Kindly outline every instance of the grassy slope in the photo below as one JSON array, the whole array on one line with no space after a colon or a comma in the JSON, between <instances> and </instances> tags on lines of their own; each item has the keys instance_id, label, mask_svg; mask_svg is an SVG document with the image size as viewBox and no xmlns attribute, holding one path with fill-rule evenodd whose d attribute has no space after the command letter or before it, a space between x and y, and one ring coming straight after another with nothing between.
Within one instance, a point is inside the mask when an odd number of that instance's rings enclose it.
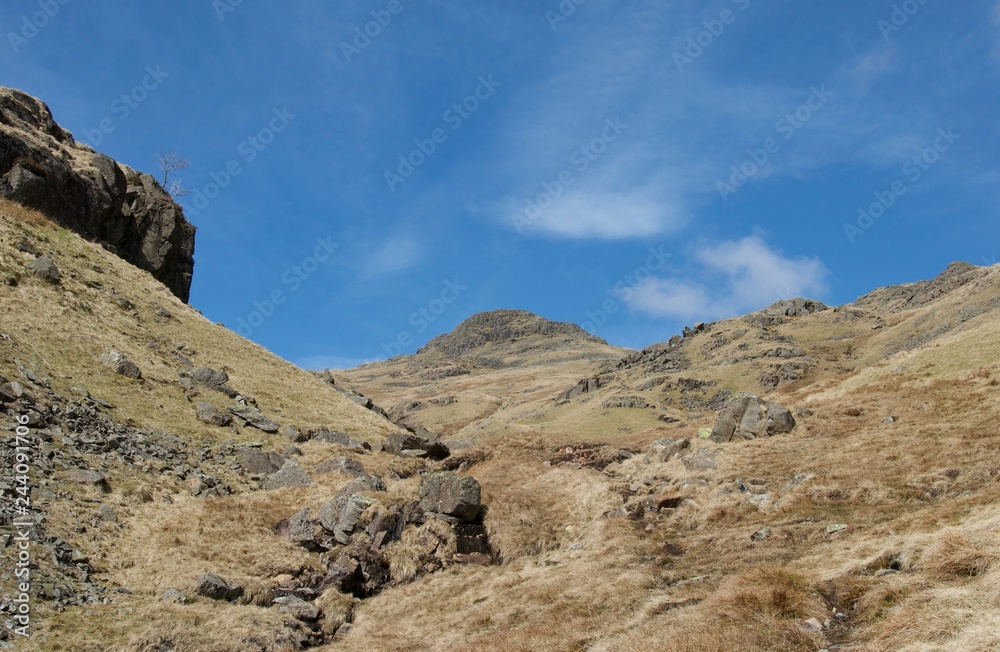
<instances>
[{"instance_id":1,"label":"grassy slope","mask_svg":"<svg viewBox=\"0 0 1000 652\"><path fill-rule=\"evenodd\" d=\"M617 395L657 396L660 390L636 389L653 375L640 369L621 372L600 392L548 410L549 423L577 424L492 440L493 461L471 467L491 499L504 505L503 513L490 516L494 539L508 544L505 568L458 569L385 594L360 608L354 633L333 650L721 650L818 650L834 643L855 650L1000 649L996 564L1000 557L1000 522L994 509L1000 496L999 436L994 425L1000 415L1000 327L994 311L959 324L955 317L967 307L991 305L1000 294L1000 269L991 269L978 280L916 310L886 315L845 309L808 316L771 329L766 338L741 320L727 320L684 344L693 368L669 376L717 380L717 388L759 390L760 360L715 366L720 359L750 356L777 345L773 336L793 338L813 359L807 378L772 391L773 400L813 410L791 435L721 447L697 440L693 447L719 451L718 470L690 471L678 459L658 464L640 455L600 472L548 466L558 447L586 440L629 446L661 436L693 436L699 426L710 426L715 415L679 410L683 422L626 435L594 418L637 411L600 409L602 398ZM635 490L685 499L681 506L636 523L608 520L603 515ZM735 488L736 477L769 494L770 503L760 507ZM886 356L899 342L949 330L921 347ZM726 347L709 347L713 337L748 328L750 332ZM809 617L833 620L823 635L807 631L801 624ZM750 535L769 528L767 539L755 543ZM830 525L847 525L844 531L826 534Z\"/></svg>"},{"instance_id":2,"label":"grassy slope","mask_svg":"<svg viewBox=\"0 0 1000 652\"><path fill-rule=\"evenodd\" d=\"M113 417L144 428L165 430L180 437L193 451L205 446L259 442L267 450L279 450L289 443L283 437L248 428L215 428L196 420L192 405L177 382L180 364L172 353L180 352L195 364L226 369L232 387L255 399L266 416L278 423L305 428L323 426L376 442L397 428L350 401L315 377L205 318L175 298L149 275L18 205L0 202L0 279L18 278L17 286L0 285L0 333L0 374L22 382L15 359L48 376L55 394L80 401L79 387L114 404ZM115 595L115 604L52 614L45 602L36 603L36 642L43 650L81 650L140 649L158 639L179 641L177 649L245 650L247 637L271 643L280 635L288 619L257 607L201 604L186 609L157 601L165 587L191 588L201 573L211 571L252 584L309 565L305 554L274 536L272 525L306 505L326 501L348 478L323 475L311 489L247 494L247 484L233 473L223 477L242 492L229 498L204 500L191 497L187 486L168 473L142 471L96 455L83 455L88 467L107 472L113 491L106 496L67 481L63 472L34 478L37 501L47 512L46 534L63 537L88 554L104 585L129 587L131 595ZM26 269L35 256L17 250L23 238L54 259L64 276L60 287L43 283ZM112 348L123 352L143 370L142 382L112 375L96 358ZM369 454L364 464L375 473L391 468L407 476L423 463ZM299 460L307 470L339 452L332 446L311 442L300 446L306 455ZM101 502L115 508L120 524L90 524ZM210 400L222 409L233 403L221 393L205 391L194 400ZM48 582L53 570L50 560L42 558L35 581ZM128 299L136 313L121 308L114 298ZM14 549L0 551L6 569ZM63 497L46 498L36 491L44 489ZM169 318L156 315L157 307L170 312ZM6 577L2 589L13 590Z\"/></svg>"},{"instance_id":3,"label":"grassy slope","mask_svg":"<svg viewBox=\"0 0 1000 652\"><path fill-rule=\"evenodd\" d=\"M601 471L551 463L560 448L587 440L638 447L659 436L693 436L714 414L664 406L683 418L677 425L656 425L655 411L600 408L603 399L618 395L652 396L665 403L682 397L659 389L637 390L653 374L637 369L618 373L602 392L556 407L553 397L613 357L592 363L573 361L412 384L405 373L386 379L369 367L351 372L352 379L368 374L382 403L456 395L460 401L428 413L463 439L482 423L485 459L469 468L483 485L491 538L505 564L489 567L455 567L386 592L358 606L353 632L326 650L818 650L833 643L857 650L999 649L997 573L1000 483L997 381L1000 377L1000 327L993 313L974 318L920 348L884 357L897 340L940 329L963 306L995 299L1000 270L985 278L919 310L882 317L885 327L872 331L872 316L825 312L770 329L807 350L815 363L806 378L772 393L780 403L814 410L791 435L719 447L697 440L693 446L719 451L717 470L688 470L677 458L661 464L639 455ZM254 396L268 415L279 422L327 426L374 438L389 428L320 383L178 303L142 273L65 232L2 219L0 272L23 277L18 288L0 288L6 310L0 323L15 343L4 342L2 374L17 377L10 359L29 360L48 374L59 394L79 385L115 403L123 416L197 442L227 439L278 442L258 432L214 431L195 421L179 387L170 351L182 342L195 363L228 368L233 386ZM210 500L191 499L175 484L135 476L134 484L157 483L154 502L140 502L118 490L103 499L119 509L122 526L100 527L84 537L73 530L96 506L62 500L51 505L50 528L85 547L111 586L124 585L136 592L105 606L47 615L45 650L152 650L172 639L179 650L243 650L278 643L291 624L273 611L251 605L167 604L155 599L168 586L186 588L208 569L249 584L308 568L308 556L272 536L272 523L304 506L316 506L347 480L334 475L311 488ZM712 337L748 327L733 319L685 343L693 367L672 376L717 380L716 388L759 390L760 361L715 366L715 362L776 346L756 330L723 347L710 348ZM62 289L47 287L24 273L29 258L13 249L25 233L53 253L67 278ZM679 506L637 522L604 517L626 499L649 492L683 500ZM149 379L143 385L108 376L95 357L113 346L133 357ZM361 459L370 471L411 474L418 464L372 454ZM822 636L802 628L804 618L830 619L835 608L842 614ZM771 496L763 507L735 488L737 477ZM138 319L120 310L108 296L112 286L136 305ZM415 492L414 477L390 485L390 494L401 498ZM310 468L330 452L307 443L303 465ZM153 302L173 313L171 320L157 319ZM766 527L772 532L763 542L749 538ZM830 536L825 528L838 523L848 528ZM880 575L890 564L900 572Z\"/></svg>"}]
</instances>

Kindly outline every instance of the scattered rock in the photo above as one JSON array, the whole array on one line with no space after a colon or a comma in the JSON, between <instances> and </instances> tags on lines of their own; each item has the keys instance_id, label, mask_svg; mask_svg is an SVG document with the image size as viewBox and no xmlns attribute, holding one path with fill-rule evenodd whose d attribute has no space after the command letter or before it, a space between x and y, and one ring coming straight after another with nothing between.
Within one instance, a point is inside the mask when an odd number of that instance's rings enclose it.
<instances>
[{"instance_id":1,"label":"scattered rock","mask_svg":"<svg viewBox=\"0 0 1000 652\"><path fill-rule=\"evenodd\" d=\"M142 378L141 372L137 365L120 352L112 350L99 356L99 361L118 375L137 380Z\"/></svg>"},{"instance_id":2,"label":"scattered rock","mask_svg":"<svg viewBox=\"0 0 1000 652\"><path fill-rule=\"evenodd\" d=\"M106 476L101 472L90 470L72 469L67 474L70 481L85 485L93 486L105 493L111 492L111 489Z\"/></svg>"},{"instance_id":3,"label":"scattered rock","mask_svg":"<svg viewBox=\"0 0 1000 652\"><path fill-rule=\"evenodd\" d=\"M356 459L348 457L337 457L323 462L318 465L315 470L315 474L319 475L333 473L337 473L357 478L366 477L368 475L362 464Z\"/></svg>"},{"instance_id":4,"label":"scattered rock","mask_svg":"<svg viewBox=\"0 0 1000 652\"><path fill-rule=\"evenodd\" d=\"M279 612L293 617L304 622L314 622L319 619L320 611L317 606L298 597L293 595L277 597L273 602Z\"/></svg>"},{"instance_id":5,"label":"scattered rock","mask_svg":"<svg viewBox=\"0 0 1000 652\"><path fill-rule=\"evenodd\" d=\"M458 475L451 472L432 472L421 475L419 488L420 506L426 511L454 517L464 521L473 521L479 516L481 509L481 488L479 482L471 477Z\"/></svg>"},{"instance_id":6,"label":"scattered rock","mask_svg":"<svg viewBox=\"0 0 1000 652\"><path fill-rule=\"evenodd\" d=\"M313 521L311 520L309 509L305 508L294 515L278 523L275 529L278 535L293 543L315 552L323 549L318 545Z\"/></svg>"},{"instance_id":7,"label":"scattered rock","mask_svg":"<svg viewBox=\"0 0 1000 652\"><path fill-rule=\"evenodd\" d=\"M424 457L434 460L443 460L451 454L447 446L439 442L419 436L414 433L392 433L383 446L384 451L395 455L415 457Z\"/></svg>"},{"instance_id":8,"label":"scattered rock","mask_svg":"<svg viewBox=\"0 0 1000 652\"><path fill-rule=\"evenodd\" d=\"M323 428L312 435L312 440L341 446L353 450L369 450L371 446L364 442L357 440L342 432L333 432Z\"/></svg>"},{"instance_id":9,"label":"scattered rock","mask_svg":"<svg viewBox=\"0 0 1000 652\"><path fill-rule=\"evenodd\" d=\"M309 440L309 436L293 426L287 425L281 429L281 434L287 439L293 443L303 443Z\"/></svg>"},{"instance_id":10,"label":"scattered rock","mask_svg":"<svg viewBox=\"0 0 1000 652\"><path fill-rule=\"evenodd\" d=\"M242 586L231 584L219 576L210 573L206 573L199 578L198 583L195 589L195 593L200 596L219 601L234 602L243 596L244 590Z\"/></svg>"},{"instance_id":11,"label":"scattered rock","mask_svg":"<svg viewBox=\"0 0 1000 652\"><path fill-rule=\"evenodd\" d=\"M206 387L212 389L219 389L227 384L229 380L228 374L222 370L218 370L207 367L201 367L191 370L190 375L192 379Z\"/></svg>"},{"instance_id":12,"label":"scattered rock","mask_svg":"<svg viewBox=\"0 0 1000 652\"><path fill-rule=\"evenodd\" d=\"M621 397L615 397L607 400L602 403L602 407L609 409L616 408L639 409L647 409L657 407L641 398L632 396L623 396Z\"/></svg>"},{"instance_id":13,"label":"scattered rock","mask_svg":"<svg viewBox=\"0 0 1000 652\"><path fill-rule=\"evenodd\" d=\"M690 454L682 458L682 462L687 469L692 471L717 470L717 463L716 459L719 451L706 448L697 448Z\"/></svg>"},{"instance_id":14,"label":"scattered rock","mask_svg":"<svg viewBox=\"0 0 1000 652\"><path fill-rule=\"evenodd\" d=\"M893 416L889 416L884 419L882 423L885 425L890 425L898 421L898 417Z\"/></svg>"},{"instance_id":15,"label":"scattered rock","mask_svg":"<svg viewBox=\"0 0 1000 652\"><path fill-rule=\"evenodd\" d=\"M111 523L115 524L118 523L118 517L113 507L103 503L98 510L97 517L102 521L106 523Z\"/></svg>"},{"instance_id":16,"label":"scattered rock","mask_svg":"<svg viewBox=\"0 0 1000 652\"><path fill-rule=\"evenodd\" d=\"M366 476L352 481L337 491L337 495L358 494L374 492L382 492L386 491L386 485L381 479L373 476Z\"/></svg>"},{"instance_id":17,"label":"scattered rock","mask_svg":"<svg viewBox=\"0 0 1000 652\"><path fill-rule=\"evenodd\" d=\"M285 463L285 459L276 453L266 453L259 448L249 447L242 447L237 449L236 454L237 460L244 471L250 474L257 475L268 475L276 472L283 467Z\"/></svg>"},{"instance_id":18,"label":"scattered rock","mask_svg":"<svg viewBox=\"0 0 1000 652\"><path fill-rule=\"evenodd\" d=\"M175 588L167 588L160 598L161 601L177 603L182 605L187 603L187 599L183 592Z\"/></svg>"},{"instance_id":19,"label":"scattered rock","mask_svg":"<svg viewBox=\"0 0 1000 652\"><path fill-rule=\"evenodd\" d=\"M229 410L232 414L240 418L247 425L268 433L277 433L279 430L279 426L269 419L264 416L258 408L249 405L229 407Z\"/></svg>"},{"instance_id":20,"label":"scattered rock","mask_svg":"<svg viewBox=\"0 0 1000 652\"><path fill-rule=\"evenodd\" d=\"M295 460L288 460L284 464L277 472L267 478L263 485L264 490L274 490L283 488L302 487L310 486L312 483L312 479Z\"/></svg>"},{"instance_id":21,"label":"scattered rock","mask_svg":"<svg viewBox=\"0 0 1000 652\"><path fill-rule=\"evenodd\" d=\"M29 270L36 276L47 282L54 284L59 284L61 280L61 273L53 260L47 256L42 256L29 264Z\"/></svg>"},{"instance_id":22,"label":"scattered rock","mask_svg":"<svg viewBox=\"0 0 1000 652\"><path fill-rule=\"evenodd\" d=\"M720 415L712 431L711 438L718 443L727 443L737 439L751 440L789 432L795 427L795 420L787 409L775 403L750 395L735 398L728 403Z\"/></svg>"},{"instance_id":23,"label":"scattered rock","mask_svg":"<svg viewBox=\"0 0 1000 652\"><path fill-rule=\"evenodd\" d=\"M846 530L848 526L844 524L831 524L826 529L826 534L830 535Z\"/></svg>"},{"instance_id":24,"label":"scattered rock","mask_svg":"<svg viewBox=\"0 0 1000 652\"><path fill-rule=\"evenodd\" d=\"M16 359L14 361L17 368L22 377L37 386L42 388L51 389L51 383L48 377L40 371L31 363L25 363L20 360Z\"/></svg>"},{"instance_id":25,"label":"scattered rock","mask_svg":"<svg viewBox=\"0 0 1000 652\"><path fill-rule=\"evenodd\" d=\"M752 541L757 542L761 542L771 537L774 532L769 528L765 528L756 532L750 537Z\"/></svg>"},{"instance_id":26,"label":"scattered rock","mask_svg":"<svg viewBox=\"0 0 1000 652\"><path fill-rule=\"evenodd\" d=\"M337 542L346 545L350 542L350 536L361 521L362 514L374 504L373 500L357 495L345 495L337 497L334 501L324 504L318 511L318 521L322 527L333 535Z\"/></svg>"},{"instance_id":27,"label":"scattered rock","mask_svg":"<svg viewBox=\"0 0 1000 652\"><path fill-rule=\"evenodd\" d=\"M195 410L197 418L202 421L220 427L224 427L232 424L232 416L227 413L219 411L214 404L206 402L198 402L195 406Z\"/></svg>"},{"instance_id":28,"label":"scattered rock","mask_svg":"<svg viewBox=\"0 0 1000 652\"><path fill-rule=\"evenodd\" d=\"M673 439L671 438L664 438L652 442L649 449L649 454L652 459L659 462L666 462L672 459L682 451L690 448L690 440L686 438Z\"/></svg>"}]
</instances>

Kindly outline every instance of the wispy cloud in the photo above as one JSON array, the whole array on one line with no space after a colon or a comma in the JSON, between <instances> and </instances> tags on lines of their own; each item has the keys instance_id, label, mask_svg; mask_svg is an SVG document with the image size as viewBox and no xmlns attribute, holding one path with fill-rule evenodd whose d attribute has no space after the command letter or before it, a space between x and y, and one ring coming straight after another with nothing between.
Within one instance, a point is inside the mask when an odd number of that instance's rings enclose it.
<instances>
[{"instance_id":1,"label":"wispy cloud","mask_svg":"<svg viewBox=\"0 0 1000 652\"><path fill-rule=\"evenodd\" d=\"M406 233L394 236L377 246L364 262L362 272L363 277L368 278L385 274L397 273L411 268L421 260L423 253L423 248L416 238Z\"/></svg>"},{"instance_id":2,"label":"wispy cloud","mask_svg":"<svg viewBox=\"0 0 1000 652\"><path fill-rule=\"evenodd\" d=\"M744 239L700 246L692 252L691 274L683 277L652 278L636 286L626 302L634 310L654 316L701 320L725 318L762 308L782 298L822 296L827 290L827 269L819 259L803 257L791 258L768 246L760 236L751 236Z\"/></svg>"},{"instance_id":3,"label":"wispy cloud","mask_svg":"<svg viewBox=\"0 0 1000 652\"><path fill-rule=\"evenodd\" d=\"M523 233L544 235L558 238L618 240L649 237L675 228L684 222L683 211L641 189L625 193L577 191L565 193L537 213L530 211L519 213L522 208L513 202L508 202L506 212L513 226Z\"/></svg>"}]
</instances>

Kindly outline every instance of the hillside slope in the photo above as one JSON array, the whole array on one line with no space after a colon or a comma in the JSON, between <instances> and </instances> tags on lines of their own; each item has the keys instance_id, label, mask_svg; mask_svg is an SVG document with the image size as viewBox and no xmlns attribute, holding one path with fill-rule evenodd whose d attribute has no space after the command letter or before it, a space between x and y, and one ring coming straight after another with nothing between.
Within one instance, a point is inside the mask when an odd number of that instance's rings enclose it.
<instances>
[{"instance_id":1,"label":"hillside slope","mask_svg":"<svg viewBox=\"0 0 1000 652\"><path fill-rule=\"evenodd\" d=\"M629 351L608 344L573 324L553 322L525 311L499 310L471 316L450 333L436 337L412 356L403 356L337 373L337 382L371 397L400 422L423 427L453 441L476 441L508 431L523 415L547 404L562 387L594 369L618 360Z\"/></svg>"},{"instance_id":2,"label":"hillside slope","mask_svg":"<svg viewBox=\"0 0 1000 652\"><path fill-rule=\"evenodd\" d=\"M16 469L15 420L29 419L31 507L23 517L13 510L20 480L4 475L2 522L32 521L32 651L89 651L485 650L969 650L1000 647L996 567L1000 563L998 391L1000 379L1000 269L954 265L935 280L879 290L839 309L793 300L747 316L688 329L685 335L638 352L618 349L570 327L521 312L485 313L415 354L345 372L334 381L297 369L186 306L150 275L18 204L0 203L0 404L0 454L5 469ZM790 433L722 444L701 437L730 397L750 390L791 409L797 423ZM340 392L345 385L366 392L403 417L471 443L439 462L413 448L420 440ZM425 513L428 480L459 483L466 503L447 508L454 516ZM14 529L0 550L0 594L16 596ZM482 487L480 513L466 513L472 487Z\"/></svg>"}]
</instances>

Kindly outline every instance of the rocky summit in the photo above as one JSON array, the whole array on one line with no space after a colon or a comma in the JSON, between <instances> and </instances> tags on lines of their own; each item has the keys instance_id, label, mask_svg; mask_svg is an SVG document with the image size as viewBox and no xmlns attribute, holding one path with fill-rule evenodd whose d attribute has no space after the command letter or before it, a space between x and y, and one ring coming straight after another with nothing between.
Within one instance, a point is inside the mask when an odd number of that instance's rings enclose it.
<instances>
[{"instance_id":1,"label":"rocky summit","mask_svg":"<svg viewBox=\"0 0 1000 652\"><path fill-rule=\"evenodd\" d=\"M194 231L156 181L74 142L38 100L5 88L0 94L0 460L0 648L50 652L216 652L505 650L624 651L995 649L1000 519L1000 433L1000 267L954 263L935 278L877 289L846 305L830 306L809 298L785 299L747 315L692 324L639 349L618 348L574 325L515 309L476 314L411 354L340 371L303 371L187 305ZM32 638L16 634L23 603L30 605Z\"/></svg>"}]
</instances>

